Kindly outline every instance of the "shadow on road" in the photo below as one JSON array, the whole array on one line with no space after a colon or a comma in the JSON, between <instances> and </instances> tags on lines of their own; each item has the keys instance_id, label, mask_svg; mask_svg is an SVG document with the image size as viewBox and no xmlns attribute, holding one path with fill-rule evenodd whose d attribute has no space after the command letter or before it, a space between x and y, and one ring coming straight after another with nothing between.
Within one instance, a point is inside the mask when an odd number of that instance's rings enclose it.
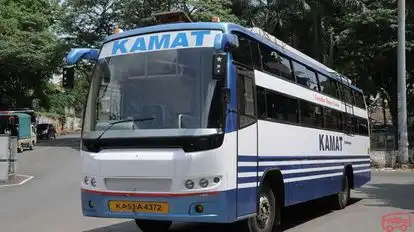
<instances>
[{"instance_id":1,"label":"shadow on road","mask_svg":"<svg viewBox=\"0 0 414 232\"><path fill-rule=\"evenodd\" d=\"M43 140L38 140L37 144L35 145L38 147L67 147L72 148L76 150L79 150L80 148L80 135L78 134L70 134L72 135L67 135L59 137L55 138L57 139Z\"/></svg>"},{"instance_id":2,"label":"shadow on road","mask_svg":"<svg viewBox=\"0 0 414 232\"><path fill-rule=\"evenodd\" d=\"M282 219L283 227L283 231L293 228L307 222L323 216L333 212L329 202L325 199L320 199L305 203L285 208L282 212L283 214ZM220 231L234 231L235 227L231 225L193 224L178 223L173 225L169 231L174 232L197 232ZM108 226L85 231L83 232L111 232L115 231L130 232L140 232L136 225L134 221L130 221ZM361 200L360 198L351 198L350 205L354 204Z\"/></svg>"},{"instance_id":3,"label":"shadow on road","mask_svg":"<svg viewBox=\"0 0 414 232\"><path fill-rule=\"evenodd\" d=\"M295 227L302 224L315 219L329 214L333 212L331 202L325 198L307 202L289 207L285 208L282 212L282 220L283 230L287 230ZM349 206L354 204L363 199L360 198L350 198Z\"/></svg>"},{"instance_id":4,"label":"shadow on road","mask_svg":"<svg viewBox=\"0 0 414 232\"><path fill-rule=\"evenodd\" d=\"M367 194L368 198L379 200L383 203L373 204L365 204L366 206L381 207L387 206L388 207L393 207L398 208L404 210L414 210L414 200L413 196L414 190L414 183L378 183L376 184L370 184L368 188L362 188L360 192Z\"/></svg>"},{"instance_id":5,"label":"shadow on road","mask_svg":"<svg viewBox=\"0 0 414 232\"><path fill-rule=\"evenodd\" d=\"M230 231L233 229L228 226L224 225L200 224L190 223L174 223L172 227L169 230L169 232L200 232L223 231ZM142 232L138 228L133 220L130 221L121 223L109 226L88 230L82 231L85 232L113 232L117 231L122 232Z\"/></svg>"}]
</instances>

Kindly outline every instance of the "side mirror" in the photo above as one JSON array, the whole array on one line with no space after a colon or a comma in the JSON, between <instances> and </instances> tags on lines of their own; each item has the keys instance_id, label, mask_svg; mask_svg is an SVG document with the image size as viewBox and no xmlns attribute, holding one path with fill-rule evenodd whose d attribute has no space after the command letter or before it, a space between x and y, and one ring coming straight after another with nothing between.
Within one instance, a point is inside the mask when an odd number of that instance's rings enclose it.
<instances>
[{"instance_id":1,"label":"side mirror","mask_svg":"<svg viewBox=\"0 0 414 232\"><path fill-rule=\"evenodd\" d=\"M79 60L84 59L93 61L97 61L99 56L100 50L96 49L84 48L74 48L76 49L71 49L71 51L67 54L66 59L67 66L68 65L75 65Z\"/></svg>"},{"instance_id":2,"label":"side mirror","mask_svg":"<svg viewBox=\"0 0 414 232\"><path fill-rule=\"evenodd\" d=\"M215 53L213 56L213 78L217 80L221 80L225 78L227 69L227 54L225 53Z\"/></svg>"},{"instance_id":3,"label":"side mirror","mask_svg":"<svg viewBox=\"0 0 414 232\"><path fill-rule=\"evenodd\" d=\"M217 34L215 38L214 45L215 49L218 51L230 51L231 49L239 47L239 42L238 38L235 34L231 34L225 33L223 34Z\"/></svg>"},{"instance_id":4,"label":"side mirror","mask_svg":"<svg viewBox=\"0 0 414 232\"><path fill-rule=\"evenodd\" d=\"M62 87L66 89L73 89L74 87L74 66L65 66L67 67L63 67L63 74L62 83Z\"/></svg>"}]
</instances>

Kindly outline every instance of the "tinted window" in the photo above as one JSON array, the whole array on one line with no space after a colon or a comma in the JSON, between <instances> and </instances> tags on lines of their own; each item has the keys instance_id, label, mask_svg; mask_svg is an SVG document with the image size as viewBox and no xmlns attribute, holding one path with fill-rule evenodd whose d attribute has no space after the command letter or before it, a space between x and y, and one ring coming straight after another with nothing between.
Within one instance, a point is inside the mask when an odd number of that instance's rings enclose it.
<instances>
[{"instance_id":1,"label":"tinted window","mask_svg":"<svg viewBox=\"0 0 414 232\"><path fill-rule=\"evenodd\" d=\"M252 56L253 67L258 70L262 70L262 66L261 57L259 49L259 46L257 42L253 40L250 41L251 58Z\"/></svg>"},{"instance_id":2,"label":"tinted window","mask_svg":"<svg viewBox=\"0 0 414 232\"><path fill-rule=\"evenodd\" d=\"M244 70L240 67L237 71L238 75L238 88L239 92L238 97L240 120L240 126L241 128L245 126L250 124L255 121L255 117L254 96L254 89L253 78L249 75L249 71Z\"/></svg>"},{"instance_id":3,"label":"tinted window","mask_svg":"<svg viewBox=\"0 0 414 232\"><path fill-rule=\"evenodd\" d=\"M326 107L324 110L324 127L328 129L337 130L342 130L342 126L341 113L333 109L329 108Z\"/></svg>"},{"instance_id":4,"label":"tinted window","mask_svg":"<svg viewBox=\"0 0 414 232\"><path fill-rule=\"evenodd\" d=\"M368 123L367 119L359 118L358 119L358 131L360 135L363 135L368 136L369 132L368 134Z\"/></svg>"},{"instance_id":5,"label":"tinted window","mask_svg":"<svg viewBox=\"0 0 414 232\"><path fill-rule=\"evenodd\" d=\"M232 53L234 61L247 66L248 67L252 67L252 62L250 50L250 40L244 36L239 34L238 35L239 43L239 47L233 50Z\"/></svg>"},{"instance_id":6,"label":"tinted window","mask_svg":"<svg viewBox=\"0 0 414 232\"><path fill-rule=\"evenodd\" d=\"M266 94L266 100L267 106L266 104L268 118L274 119L279 121L283 121L293 123L297 123L298 121L297 111L298 107L297 100L278 93L268 91Z\"/></svg>"},{"instance_id":7,"label":"tinted window","mask_svg":"<svg viewBox=\"0 0 414 232\"><path fill-rule=\"evenodd\" d=\"M38 124L37 126L37 130L44 130L48 129L48 125L50 124Z\"/></svg>"},{"instance_id":8,"label":"tinted window","mask_svg":"<svg viewBox=\"0 0 414 232\"><path fill-rule=\"evenodd\" d=\"M347 133L355 133L356 121L356 120L355 116L348 114L343 113L345 119L344 124L344 131Z\"/></svg>"},{"instance_id":9,"label":"tinted window","mask_svg":"<svg viewBox=\"0 0 414 232\"><path fill-rule=\"evenodd\" d=\"M353 91L354 93L355 105L360 108L364 109L366 108L365 105L363 95L361 92Z\"/></svg>"},{"instance_id":10,"label":"tinted window","mask_svg":"<svg viewBox=\"0 0 414 232\"><path fill-rule=\"evenodd\" d=\"M312 103L302 100L300 102L300 106L301 124L307 125L310 126L322 127L322 121L323 123L322 116L322 107Z\"/></svg>"},{"instance_id":11,"label":"tinted window","mask_svg":"<svg viewBox=\"0 0 414 232\"><path fill-rule=\"evenodd\" d=\"M309 88L315 91L319 91L318 82L318 80L315 72L309 69L307 69L307 77L309 81Z\"/></svg>"},{"instance_id":12,"label":"tinted window","mask_svg":"<svg viewBox=\"0 0 414 232\"><path fill-rule=\"evenodd\" d=\"M272 74L277 75L275 76L286 78L293 81L294 79L292 73L290 62L290 60L286 58L276 51L266 46L262 45L260 45L260 51L262 56L263 70Z\"/></svg>"},{"instance_id":13,"label":"tinted window","mask_svg":"<svg viewBox=\"0 0 414 232\"><path fill-rule=\"evenodd\" d=\"M354 104L353 96L352 93L351 88L350 88L346 86L342 86L342 92L343 100L346 102L350 104Z\"/></svg>"},{"instance_id":14,"label":"tinted window","mask_svg":"<svg viewBox=\"0 0 414 232\"><path fill-rule=\"evenodd\" d=\"M358 122L356 117L355 116L351 116L351 127L353 130L352 132L357 134L358 132Z\"/></svg>"},{"instance_id":15,"label":"tinted window","mask_svg":"<svg viewBox=\"0 0 414 232\"><path fill-rule=\"evenodd\" d=\"M333 92L331 84L330 79L324 75L320 74L318 74L319 79L320 89L321 92L326 94L330 96L332 96L332 92Z\"/></svg>"},{"instance_id":16,"label":"tinted window","mask_svg":"<svg viewBox=\"0 0 414 232\"><path fill-rule=\"evenodd\" d=\"M266 96L265 89L261 87L257 86L257 102L258 114L258 118L262 119L266 119L267 118L266 107Z\"/></svg>"},{"instance_id":17,"label":"tinted window","mask_svg":"<svg viewBox=\"0 0 414 232\"><path fill-rule=\"evenodd\" d=\"M338 81L330 79L331 91L331 96L337 99L341 100L341 86L342 86Z\"/></svg>"},{"instance_id":18,"label":"tinted window","mask_svg":"<svg viewBox=\"0 0 414 232\"><path fill-rule=\"evenodd\" d=\"M306 67L296 62L292 61L294 73L296 77L296 82L301 85L305 86L309 88L309 80L308 80Z\"/></svg>"}]
</instances>

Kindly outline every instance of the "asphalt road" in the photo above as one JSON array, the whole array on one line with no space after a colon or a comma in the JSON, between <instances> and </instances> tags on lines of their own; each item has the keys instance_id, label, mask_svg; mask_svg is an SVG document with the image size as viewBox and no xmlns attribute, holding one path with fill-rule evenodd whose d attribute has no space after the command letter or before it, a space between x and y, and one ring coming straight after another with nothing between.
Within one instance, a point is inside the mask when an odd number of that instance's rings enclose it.
<instances>
[{"instance_id":1,"label":"asphalt road","mask_svg":"<svg viewBox=\"0 0 414 232\"><path fill-rule=\"evenodd\" d=\"M139 232L134 223L128 220L86 218L81 215L79 182L81 178L79 166L79 144L78 135L71 135L48 141L40 141L33 151L26 151L19 155L18 173L34 177L22 185L18 186L0 187L0 232L74 232L78 231L91 232ZM343 210L331 212L324 201L316 201L288 208L284 212L283 221L286 232L347 232L351 231L362 232L379 232L384 231L381 226L381 219L386 214L401 210L411 212L411 219L414 224L414 172L373 172L373 177L371 182L363 188L352 193L352 204ZM178 224L173 227L172 231L211 231L211 227L194 224ZM414 231L414 225L408 231Z\"/></svg>"}]
</instances>

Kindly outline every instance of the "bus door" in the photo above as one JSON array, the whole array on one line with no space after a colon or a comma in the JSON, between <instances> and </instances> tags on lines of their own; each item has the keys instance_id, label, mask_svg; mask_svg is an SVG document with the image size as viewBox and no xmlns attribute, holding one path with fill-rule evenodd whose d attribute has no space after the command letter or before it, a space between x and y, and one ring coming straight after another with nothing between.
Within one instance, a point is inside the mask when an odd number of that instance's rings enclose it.
<instances>
[{"instance_id":1,"label":"bus door","mask_svg":"<svg viewBox=\"0 0 414 232\"><path fill-rule=\"evenodd\" d=\"M250 69L243 66L236 65L237 79L238 129L237 135L238 139L237 143L238 161L249 163L248 167L244 166L239 168L238 173L237 216L239 217L256 212L257 192L256 193L258 178L258 127L256 113L256 93L254 75L253 69ZM244 168L241 172L240 168Z\"/></svg>"}]
</instances>

